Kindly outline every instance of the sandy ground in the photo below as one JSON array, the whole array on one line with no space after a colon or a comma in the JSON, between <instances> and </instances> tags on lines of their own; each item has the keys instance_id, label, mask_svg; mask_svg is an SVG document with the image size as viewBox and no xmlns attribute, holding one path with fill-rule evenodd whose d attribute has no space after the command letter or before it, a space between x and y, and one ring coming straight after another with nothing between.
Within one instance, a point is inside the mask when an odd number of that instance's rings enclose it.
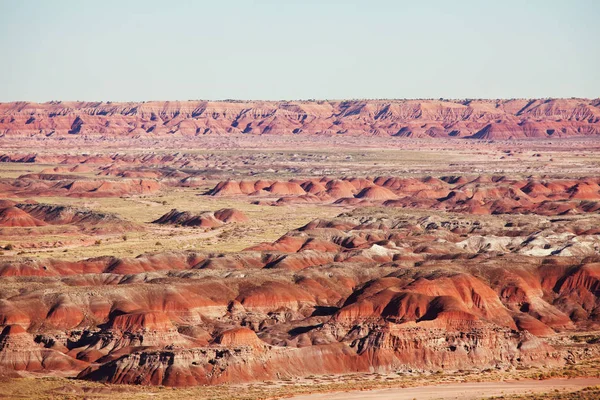
<instances>
[{"instance_id":1,"label":"sandy ground","mask_svg":"<svg viewBox=\"0 0 600 400\"><path fill-rule=\"evenodd\" d=\"M366 391L327 393L293 397L294 400L348 400L361 399L382 400L386 399L401 400L410 400L414 399L425 400L459 399L463 400L488 398L495 396L551 392L555 390L564 391L575 391L590 386L600 385L600 378L576 378L572 379L556 378L558 379L502 382L481 382L446 384L406 388L397 388Z\"/></svg>"}]
</instances>

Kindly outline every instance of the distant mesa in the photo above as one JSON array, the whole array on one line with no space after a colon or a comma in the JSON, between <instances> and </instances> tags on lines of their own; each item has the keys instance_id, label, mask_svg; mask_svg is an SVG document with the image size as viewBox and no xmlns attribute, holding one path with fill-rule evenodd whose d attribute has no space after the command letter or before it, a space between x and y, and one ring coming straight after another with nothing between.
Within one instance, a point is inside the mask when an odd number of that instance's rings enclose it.
<instances>
[{"instance_id":1,"label":"distant mesa","mask_svg":"<svg viewBox=\"0 0 600 400\"><path fill-rule=\"evenodd\" d=\"M569 99L407 100L292 101L196 101L109 103L100 102L0 103L0 135L13 136L44 136L49 135L66 137L83 136L109 137L114 136L135 137L146 136L157 137L217 135L309 135L388 136L398 138L430 138L494 140L591 136L600 134L600 108L597 99Z\"/></svg>"}]
</instances>

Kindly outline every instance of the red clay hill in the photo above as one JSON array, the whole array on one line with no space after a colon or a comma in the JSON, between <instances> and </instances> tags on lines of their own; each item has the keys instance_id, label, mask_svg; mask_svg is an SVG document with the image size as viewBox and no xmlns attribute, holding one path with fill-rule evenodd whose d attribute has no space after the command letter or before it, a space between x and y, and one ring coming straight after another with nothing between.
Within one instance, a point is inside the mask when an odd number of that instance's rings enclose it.
<instances>
[{"instance_id":1,"label":"red clay hill","mask_svg":"<svg viewBox=\"0 0 600 400\"><path fill-rule=\"evenodd\" d=\"M497 176L477 175L479 176L452 176L416 178L408 178L387 176L360 178L353 177L333 178L325 177L305 179L296 178L288 181L236 181L230 180L220 182L206 194L213 196L248 196L256 204L284 205L298 203L334 204L356 206L382 206L386 207L431 209L478 214L515 214L565 215L583 213L597 213L600 209L600 179L595 176L566 179L548 178L532 176L525 178L520 178L501 175Z\"/></svg>"},{"instance_id":2,"label":"red clay hill","mask_svg":"<svg viewBox=\"0 0 600 400\"><path fill-rule=\"evenodd\" d=\"M189 212L173 209L156 220L152 223L160 224L164 224L184 226L194 226L208 228L215 228L228 223L243 222L247 222L248 218L245 214L238 210L229 208L225 208L212 212L208 211L195 214Z\"/></svg>"},{"instance_id":3,"label":"red clay hill","mask_svg":"<svg viewBox=\"0 0 600 400\"><path fill-rule=\"evenodd\" d=\"M68 136L72 135L87 136L165 136L169 135L192 136L211 134L249 134L352 135L412 137L427 137L493 139L550 138L596 135L600 133L600 99L573 99L458 100L377 100L273 102L265 101L189 101L120 103L106 102L62 102L36 103L20 102L0 104L0 135L13 136L49 135Z\"/></svg>"},{"instance_id":4,"label":"red clay hill","mask_svg":"<svg viewBox=\"0 0 600 400\"><path fill-rule=\"evenodd\" d=\"M129 221L124 220L115 214L107 213L95 212L89 209L50 204L38 203L34 201L30 201L19 203L9 200L4 200L0 199L0 236L10 233L10 230L4 230L1 228L26 228L39 227L49 225L72 225L80 227L82 229L96 229L96 233L101 232L135 230L141 230L141 226ZM27 232L32 235L32 230Z\"/></svg>"}]
</instances>

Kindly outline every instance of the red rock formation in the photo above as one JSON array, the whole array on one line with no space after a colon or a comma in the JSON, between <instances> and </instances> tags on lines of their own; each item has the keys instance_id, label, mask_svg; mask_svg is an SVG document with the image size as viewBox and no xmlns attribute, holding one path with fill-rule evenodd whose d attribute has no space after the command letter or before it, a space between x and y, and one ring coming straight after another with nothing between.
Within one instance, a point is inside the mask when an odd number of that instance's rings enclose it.
<instances>
[{"instance_id":1,"label":"red rock formation","mask_svg":"<svg viewBox=\"0 0 600 400\"><path fill-rule=\"evenodd\" d=\"M35 218L26 212L16 207L9 207L0 210L0 226L9 227L32 227L48 225L45 222Z\"/></svg>"},{"instance_id":2,"label":"red rock formation","mask_svg":"<svg viewBox=\"0 0 600 400\"><path fill-rule=\"evenodd\" d=\"M196 215L189 212L181 212L175 209L174 209L152 222L159 224L170 224L186 226L195 226L207 228L214 228L222 226L223 222L215 218L214 214L210 212L201 213Z\"/></svg>"},{"instance_id":3,"label":"red rock formation","mask_svg":"<svg viewBox=\"0 0 600 400\"><path fill-rule=\"evenodd\" d=\"M0 368L16 371L45 372L54 371L78 371L87 366L87 363L72 358L52 349L46 349L35 343L33 336L25 331L20 325L9 325L4 327L0 336Z\"/></svg>"},{"instance_id":4,"label":"red rock formation","mask_svg":"<svg viewBox=\"0 0 600 400\"><path fill-rule=\"evenodd\" d=\"M228 330L223 332L216 338L215 342L223 346L230 347L248 346L255 347L260 347L265 345L257 336L255 332L247 328L241 327Z\"/></svg>"},{"instance_id":5,"label":"red rock formation","mask_svg":"<svg viewBox=\"0 0 600 400\"><path fill-rule=\"evenodd\" d=\"M189 212L181 212L175 209L174 209L152 222L159 224L169 224L185 226L195 226L209 228L214 228L219 227L226 223L236 223L247 222L248 220L247 216L240 211L235 209L221 209L214 212L204 212L197 214L193 214Z\"/></svg>"},{"instance_id":6,"label":"red rock formation","mask_svg":"<svg viewBox=\"0 0 600 400\"><path fill-rule=\"evenodd\" d=\"M243 193L240 188L240 183L233 181L224 181L226 182L221 182L213 189L208 193L214 196L219 195L219 196L236 195Z\"/></svg>"},{"instance_id":7,"label":"red rock formation","mask_svg":"<svg viewBox=\"0 0 600 400\"><path fill-rule=\"evenodd\" d=\"M389 190L384 187L372 186L373 187L366 188L360 191L355 197L361 199L374 200L391 200L396 199L399 197Z\"/></svg>"},{"instance_id":8,"label":"red rock formation","mask_svg":"<svg viewBox=\"0 0 600 400\"><path fill-rule=\"evenodd\" d=\"M253 192L252 195L270 196L276 192L285 196L270 204L278 205L312 203L310 204L331 203L360 207L381 205L390 207L431 208L462 212L478 215L523 213L532 213L546 215L558 215L570 212L593 212L600 209L600 186L596 177L584 177L577 180L566 180L558 179L542 181L534 177L524 180L519 180L504 176L497 177L479 176L470 180L464 177L445 177L439 178L427 177L422 179L389 177L332 179L324 177L317 183L310 179L297 179L293 181L272 183L267 189L272 191L260 193ZM208 194L215 195L245 195L241 191L231 190L231 185L238 185L229 181L217 184ZM270 188L276 188L274 193Z\"/></svg>"},{"instance_id":9,"label":"red rock formation","mask_svg":"<svg viewBox=\"0 0 600 400\"><path fill-rule=\"evenodd\" d=\"M15 179L6 179L0 186L0 196L9 197L21 197L60 196L92 198L103 197L115 197L127 195L144 194L155 193L161 189L161 184L157 181L146 179L125 179L117 181L97 180L90 180L79 176L61 175L28 174Z\"/></svg>"},{"instance_id":10,"label":"red rock formation","mask_svg":"<svg viewBox=\"0 0 600 400\"><path fill-rule=\"evenodd\" d=\"M275 195L303 195L307 192L298 184L294 182L276 182L269 186L266 190Z\"/></svg>"},{"instance_id":11,"label":"red rock formation","mask_svg":"<svg viewBox=\"0 0 600 400\"><path fill-rule=\"evenodd\" d=\"M149 254L133 258L104 257L78 261L23 259L3 262L0 267L2 293L9 293L0 300L0 367L15 371L67 371L81 378L109 382L179 386L240 382L318 374L377 371L386 373L401 368L436 369L495 368L561 364L575 353L548 345L556 332L596 330L600 327L600 274L594 218L576 216L571 218L515 217L518 225L508 225L504 216L473 217L444 214L393 217L383 211L381 215L345 213L332 220L315 220L273 241L242 252L221 254L182 252ZM387 178L377 182L394 187L401 183ZM437 180L426 180L436 187L444 186ZM484 190L482 199L498 193Z\"/></svg>"},{"instance_id":12,"label":"red rock formation","mask_svg":"<svg viewBox=\"0 0 600 400\"><path fill-rule=\"evenodd\" d=\"M226 223L235 222L245 222L249 221L248 217L245 214L238 210L230 208L224 208L226 209L221 209L214 212L215 218Z\"/></svg>"},{"instance_id":13,"label":"red rock formation","mask_svg":"<svg viewBox=\"0 0 600 400\"><path fill-rule=\"evenodd\" d=\"M157 331L167 331L173 329L173 325L167 315L161 312L153 311L154 312L138 311L137 312L129 313L116 316L112 321L109 328L129 332L134 332L146 330Z\"/></svg>"}]
</instances>

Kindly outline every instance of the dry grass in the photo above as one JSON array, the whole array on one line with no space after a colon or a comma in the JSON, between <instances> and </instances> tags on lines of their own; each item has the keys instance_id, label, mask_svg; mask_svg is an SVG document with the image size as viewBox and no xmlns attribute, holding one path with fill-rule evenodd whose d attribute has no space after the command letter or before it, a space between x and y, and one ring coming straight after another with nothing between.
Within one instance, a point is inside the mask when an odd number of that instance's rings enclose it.
<instances>
[{"instance_id":1,"label":"dry grass","mask_svg":"<svg viewBox=\"0 0 600 400\"><path fill-rule=\"evenodd\" d=\"M489 398L493 400L595 400L600 399L600 386L583 388L585 389L572 392L548 392L539 394L517 395L495 397Z\"/></svg>"},{"instance_id":2,"label":"dry grass","mask_svg":"<svg viewBox=\"0 0 600 400\"><path fill-rule=\"evenodd\" d=\"M424 374L397 372L389 374L357 374L313 376L276 381L261 382L249 384L206 386L187 388L178 388L114 385L83 381L59 377L32 377L0 381L0 398L70 399L93 398L109 398L117 395L119 399L139 399L151 397L157 399L241 400L260 399L276 399L315 393L372 390L376 389L410 387L451 383L474 382L496 382L502 380L542 380L551 378L600 377L600 359L591 359L577 365L545 369L531 368L525 370L499 371L495 370L475 371L459 371ZM594 387L571 393L553 393L542 395L504 396L498 399L533 400L550 398L558 400L569 399L597 399L600 388Z\"/></svg>"},{"instance_id":3,"label":"dry grass","mask_svg":"<svg viewBox=\"0 0 600 400\"><path fill-rule=\"evenodd\" d=\"M283 207L252 205L247 198L224 198L201 195L206 189L178 189L155 195L115 198L86 199L47 197L34 199L41 202L90 208L95 211L115 213L126 220L144 225L145 229L139 232L126 232L127 241L122 240L123 232L99 235L82 234L68 227L63 234L58 233L35 235L4 236L0 242L0 247L11 242L25 257L49 257L72 260L107 255L119 257L132 256L147 252L174 250L196 250L216 252L234 252L262 242L275 240L290 230L295 229L316 218L331 218L347 209L336 206L310 205L299 205ZM242 211L249 217L250 222L229 224L214 230L190 227L159 226L149 223L174 208L183 211L197 212L225 208L235 208ZM30 228L42 232L50 227ZM101 245L95 245L96 240L101 240ZM27 246L40 248L22 249Z\"/></svg>"}]
</instances>

